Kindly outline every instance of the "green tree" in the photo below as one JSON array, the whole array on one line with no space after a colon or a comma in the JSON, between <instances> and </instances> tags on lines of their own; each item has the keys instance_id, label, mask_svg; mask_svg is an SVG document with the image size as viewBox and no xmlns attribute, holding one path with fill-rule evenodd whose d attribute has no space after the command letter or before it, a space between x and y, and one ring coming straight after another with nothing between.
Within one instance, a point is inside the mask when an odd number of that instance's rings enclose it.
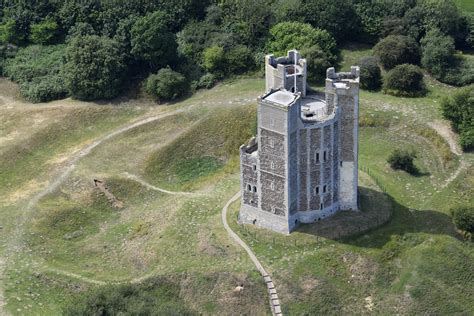
<instances>
[{"instance_id":1,"label":"green tree","mask_svg":"<svg viewBox=\"0 0 474 316\"><path fill-rule=\"evenodd\" d=\"M406 36L394 35L390 35L380 41L374 48L374 53L378 58L382 66L386 69L391 69L398 65L406 63L415 64L420 64L421 51L419 46L414 39Z\"/></svg>"},{"instance_id":2,"label":"green tree","mask_svg":"<svg viewBox=\"0 0 474 316\"><path fill-rule=\"evenodd\" d=\"M455 130L460 133L460 143L464 150L469 150L474 149L474 85L472 85L456 92L452 97L443 99L441 106L443 116L452 122L452 125Z\"/></svg>"},{"instance_id":3,"label":"green tree","mask_svg":"<svg viewBox=\"0 0 474 316\"><path fill-rule=\"evenodd\" d=\"M403 64L397 66L388 72L384 77L383 90L385 93L397 96L411 97L415 97L422 96L426 94L426 88L423 79L423 73L419 67L414 65L408 64Z\"/></svg>"},{"instance_id":4,"label":"green tree","mask_svg":"<svg viewBox=\"0 0 474 316\"><path fill-rule=\"evenodd\" d=\"M49 44L52 42L57 34L59 26L54 20L50 19L46 19L38 23L32 24L31 27L30 41L36 44L43 44L41 45Z\"/></svg>"},{"instance_id":5,"label":"green tree","mask_svg":"<svg viewBox=\"0 0 474 316\"><path fill-rule=\"evenodd\" d=\"M223 76L225 71L225 58L224 49L218 46L214 46L208 48L204 50L203 57L203 67L208 71L219 76Z\"/></svg>"},{"instance_id":6,"label":"green tree","mask_svg":"<svg viewBox=\"0 0 474 316\"><path fill-rule=\"evenodd\" d=\"M294 22L282 22L272 27L270 31L271 36L268 43L268 51L277 55L286 55L287 51L293 49L301 50L305 48L309 48L315 45L319 46L320 49L327 54L329 59L328 61L331 65L336 62L338 57L338 52L334 38L326 31L314 28L309 24Z\"/></svg>"},{"instance_id":7,"label":"green tree","mask_svg":"<svg viewBox=\"0 0 474 316\"><path fill-rule=\"evenodd\" d=\"M370 56L362 58L359 62L360 70L360 87L365 90L378 90L382 84L382 80L381 71L377 63L377 58Z\"/></svg>"},{"instance_id":8,"label":"green tree","mask_svg":"<svg viewBox=\"0 0 474 316\"><path fill-rule=\"evenodd\" d=\"M150 69L156 69L173 63L176 57L177 52L176 50L177 46L174 34L170 31L166 14L160 11L156 11L138 19L133 26L131 30L131 53L138 59L149 63Z\"/></svg>"},{"instance_id":9,"label":"green tree","mask_svg":"<svg viewBox=\"0 0 474 316\"><path fill-rule=\"evenodd\" d=\"M451 209L450 211L452 218L453 222L458 229L470 234L474 234L474 207L470 206L458 206Z\"/></svg>"},{"instance_id":10,"label":"green tree","mask_svg":"<svg viewBox=\"0 0 474 316\"><path fill-rule=\"evenodd\" d=\"M304 14L304 22L311 24L313 27L326 30L339 42L342 42L354 38L354 35L359 32L359 21L353 5L353 1L349 0L304 0L302 6L298 9Z\"/></svg>"},{"instance_id":11,"label":"green tree","mask_svg":"<svg viewBox=\"0 0 474 316\"><path fill-rule=\"evenodd\" d=\"M427 33L425 37L421 41L423 55L422 60L422 64L436 79L442 79L449 68L454 66L455 62L454 53L455 55L455 47L453 38L442 33L438 29L433 29Z\"/></svg>"},{"instance_id":12,"label":"green tree","mask_svg":"<svg viewBox=\"0 0 474 316\"><path fill-rule=\"evenodd\" d=\"M397 170L403 170L411 174L416 174L418 171L416 167L413 162L416 157L416 152L412 151L400 149L395 149L390 155L387 160L392 169Z\"/></svg>"},{"instance_id":13,"label":"green tree","mask_svg":"<svg viewBox=\"0 0 474 316\"><path fill-rule=\"evenodd\" d=\"M173 100L185 94L189 91L189 87L188 83L186 79L183 75L168 68L162 68L157 74L153 74L149 76L146 82L146 90L149 94L162 101Z\"/></svg>"},{"instance_id":14,"label":"green tree","mask_svg":"<svg viewBox=\"0 0 474 316\"><path fill-rule=\"evenodd\" d=\"M3 43L9 43L17 45L20 45L26 42L26 41L28 34L20 30L20 25L15 20L11 19L8 19L1 24L0 25L0 41Z\"/></svg>"},{"instance_id":15,"label":"green tree","mask_svg":"<svg viewBox=\"0 0 474 316\"><path fill-rule=\"evenodd\" d=\"M67 87L73 97L82 100L106 99L115 97L119 94L126 68L123 58L120 52L120 47L118 43L111 39L94 35L74 37L69 43L66 52L66 62L64 66L64 74Z\"/></svg>"},{"instance_id":16,"label":"green tree","mask_svg":"<svg viewBox=\"0 0 474 316\"><path fill-rule=\"evenodd\" d=\"M307 74L309 81L316 83L320 83L324 81L326 77L326 69L332 66L331 62L331 58L328 53L324 51L317 45L314 45L308 48L304 48L301 50L301 54L307 61Z\"/></svg>"}]
</instances>

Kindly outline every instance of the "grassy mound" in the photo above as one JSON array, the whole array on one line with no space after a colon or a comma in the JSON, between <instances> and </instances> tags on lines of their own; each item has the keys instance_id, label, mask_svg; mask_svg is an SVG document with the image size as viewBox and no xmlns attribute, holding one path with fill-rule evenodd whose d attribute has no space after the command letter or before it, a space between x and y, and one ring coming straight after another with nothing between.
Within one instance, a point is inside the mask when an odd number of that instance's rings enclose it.
<instances>
[{"instance_id":1,"label":"grassy mound","mask_svg":"<svg viewBox=\"0 0 474 316\"><path fill-rule=\"evenodd\" d=\"M235 107L217 110L194 126L186 133L165 147L152 154L146 163L144 176L150 181L166 188L177 189L186 189L195 188L197 184L223 170L235 171L238 167L239 147L251 138L256 132L256 108L254 104L242 107Z\"/></svg>"}]
</instances>

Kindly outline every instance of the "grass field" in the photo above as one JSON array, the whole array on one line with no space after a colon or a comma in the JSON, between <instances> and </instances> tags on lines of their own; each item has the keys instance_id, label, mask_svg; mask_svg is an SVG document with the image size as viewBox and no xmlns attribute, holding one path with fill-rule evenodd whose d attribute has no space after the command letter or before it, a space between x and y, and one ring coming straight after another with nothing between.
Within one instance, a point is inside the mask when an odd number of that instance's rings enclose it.
<instances>
[{"instance_id":1,"label":"grass field","mask_svg":"<svg viewBox=\"0 0 474 316\"><path fill-rule=\"evenodd\" d=\"M227 82L174 104L159 106L140 100L117 100L109 104L95 104L65 100L43 105L28 105L18 97L15 86L0 80L0 116L7 119L0 121L0 281L7 311L14 315L61 315L70 300L92 291L99 291L118 282L131 283L136 291L146 280L151 291L170 296L168 308L199 314L269 314L267 295L259 275L245 253L228 237L220 222L220 209L239 190L238 146L255 132L256 122L255 98L265 89L263 79L251 78ZM447 211L453 204L474 203L474 154L455 155L450 146L457 136L448 139L439 131L448 124L440 117L439 104L442 97L451 94L455 89L426 78L430 93L424 98L410 99L387 96L377 92L361 92L360 168L363 211L375 213L389 211L393 216L385 225L357 235L340 239L327 238L306 227L288 237L236 224L237 202L233 206L228 219L235 230L247 241L274 279L286 314L472 314L474 247L455 231ZM76 162L73 169L59 186L31 205L34 194L47 187L66 169L71 158L87 145L126 124L165 113L169 116L126 131L106 140ZM417 177L389 169L385 158L397 147L416 149L418 157L415 162L420 171ZM369 47L349 47L342 52L344 70L371 51ZM94 178L103 181L120 206L114 205L94 184ZM241 283L245 289L240 295L232 290ZM179 192L175 195L160 191L156 187Z\"/></svg>"},{"instance_id":2,"label":"grass field","mask_svg":"<svg viewBox=\"0 0 474 316\"><path fill-rule=\"evenodd\" d=\"M455 2L458 6L463 12L474 12L474 2L470 0L455 0Z\"/></svg>"}]
</instances>

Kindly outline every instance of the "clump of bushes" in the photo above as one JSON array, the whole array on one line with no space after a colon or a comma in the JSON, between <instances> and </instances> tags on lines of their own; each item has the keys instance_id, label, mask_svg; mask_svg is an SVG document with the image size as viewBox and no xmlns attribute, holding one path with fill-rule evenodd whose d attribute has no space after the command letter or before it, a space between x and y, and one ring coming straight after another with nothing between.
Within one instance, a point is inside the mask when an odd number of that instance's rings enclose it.
<instances>
[{"instance_id":1,"label":"clump of bushes","mask_svg":"<svg viewBox=\"0 0 474 316\"><path fill-rule=\"evenodd\" d=\"M400 64L420 64L421 51L417 42L412 37L397 35L389 35L378 43L374 48L374 52L381 64L386 70L391 69Z\"/></svg>"},{"instance_id":2,"label":"clump of bushes","mask_svg":"<svg viewBox=\"0 0 474 316\"><path fill-rule=\"evenodd\" d=\"M460 230L466 233L472 237L474 233L474 207L470 206L459 206L451 209L450 211L454 225Z\"/></svg>"},{"instance_id":3,"label":"clump of bushes","mask_svg":"<svg viewBox=\"0 0 474 316\"><path fill-rule=\"evenodd\" d=\"M468 62L461 57L455 55L455 43L453 38L442 33L437 28L429 31L421 41L423 54L422 60L422 64L425 69L438 80L442 82L458 86L466 85L474 82L474 67Z\"/></svg>"},{"instance_id":4,"label":"clump of bushes","mask_svg":"<svg viewBox=\"0 0 474 316\"><path fill-rule=\"evenodd\" d=\"M403 64L397 66L386 74L383 81L383 89L384 93L390 94L396 96L411 97L415 97L424 96L426 93L426 88L423 79L423 73L421 69L417 66L409 64Z\"/></svg>"},{"instance_id":5,"label":"clump of bushes","mask_svg":"<svg viewBox=\"0 0 474 316\"><path fill-rule=\"evenodd\" d=\"M180 297L179 286L167 280L155 278L139 284L107 285L92 289L80 294L76 294L74 298L67 302L63 310L64 314L69 316L90 315L193 315L196 313L188 308Z\"/></svg>"},{"instance_id":6,"label":"clump of bushes","mask_svg":"<svg viewBox=\"0 0 474 316\"><path fill-rule=\"evenodd\" d=\"M382 78L381 71L378 65L377 60L375 57L370 56L362 58L359 62L360 70L360 86L362 89L372 91L380 89L382 82Z\"/></svg>"},{"instance_id":7,"label":"clump of bushes","mask_svg":"<svg viewBox=\"0 0 474 316\"><path fill-rule=\"evenodd\" d=\"M106 99L115 97L119 94L122 84L126 67L120 48L119 43L112 39L95 35L73 37L68 44L65 56L64 74L67 87L73 97L82 100Z\"/></svg>"},{"instance_id":8,"label":"clump of bushes","mask_svg":"<svg viewBox=\"0 0 474 316\"><path fill-rule=\"evenodd\" d=\"M474 149L474 84L458 91L450 98L446 98L442 100L441 105L442 113L445 118L451 121L454 129L456 131L460 134L460 144L464 150L470 150Z\"/></svg>"},{"instance_id":9,"label":"clump of bushes","mask_svg":"<svg viewBox=\"0 0 474 316\"><path fill-rule=\"evenodd\" d=\"M197 80L194 84L193 89L209 89L213 87L216 83L217 79L214 75L210 73L206 73Z\"/></svg>"},{"instance_id":10,"label":"clump of bushes","mask_svg":"<svg viewBox=\"0 0 474 316\"><path fill-rule=\"evenodd\" d=\"M3 74L20 85L20 91L25 98L31 102L45 102L66 97L68 93L62 71L63 62L66 46L62 45L43 46L33 45L25 48L21 48L13 58L7 58L4 62Z\"/></svg>"},{"instance_id":11,"label":"clump of bushes","mask_svg":"<svg viewBox=\"0 0 474 316\"><path fill-rule=\"evenodd\" d=\"M387 161L393 170L403 170L411 174L417 174L418 170L414 164L414 159L417 157L414 151L399 149L395 149L388 158Z\"/></svg>"},{"instance_id":12,"label":"clump of bushes","mask_svg":"<svg viewBox=\"0 0 474 316\"><path fill-rule=\"evenodd\" d=\"M146 92L161 101L173 100L188 93L189 87L187 80L182 74L176 72L169 68L162 68L157 74L153 74L149 76L146 82Z\"/></svg>"}]
</instances>

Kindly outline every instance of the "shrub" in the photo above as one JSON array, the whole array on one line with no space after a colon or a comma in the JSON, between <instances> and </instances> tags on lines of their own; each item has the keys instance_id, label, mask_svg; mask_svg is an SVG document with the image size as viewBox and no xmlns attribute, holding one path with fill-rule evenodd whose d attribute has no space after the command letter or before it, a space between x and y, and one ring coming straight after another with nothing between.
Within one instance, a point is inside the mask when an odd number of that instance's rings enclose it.
<instances>
[{"instance_id":1,"label":"shrub","mask_svg":"<svg viewBox=\"0 0 474 316\"><path fill-rule=\"evenodd\" d=\"M267 45L268 47L268 51L280 56L286 55L288 50L295 49L301 50L312 47L316 45L324 52L328 55L328 63L332 64L336 62L338 58L338 52L334 38L325 30L314 28L309 24L294 22L282 22L272 27L270 31L271 37Z\"/></svg>"},{"instance_id":2,"label":"shrub","mask_svg":"<svg viewBox=\"0 0 474 316\"><path fill-rule=\"evenodd\" d=\"M460 143L464 150L469 150L474 149L474 84L458 91L450 98L446 98L442 100L441 105L442 113L444 117L452 122L452 125L455 130L460 133Z\"/></svg>"},{"instance_id":3,"label":"shrub","mask_svg":"<svg viewBox=\"0 0 474 316\"><path fill-rule=\"evenodd\" d=\"M390 165L392 169L397 170L403 170L411 174L416 174L418 171L413 161L416 157L416 153L412 151L405 150L399 149L395 149L388 158L387 161Z\"/></svg>"},{"instance_id":4,"label":"shrub","mask_svg":"<svg viewBox=\"0 0 474 316\"><path fill-rule=\"evenodd\" d=\"M194 87L196 89L201 89L203 88L208 89L212 88L215 84L217 80L215 76L213 74L209 73L203 75L196 83Z\"/></svg>"},{"instance_id":5,"label":"shrub","mask_svg":"<svg viewBox=\"0 0 474 316\"><path fill-rule=\"evenodd\" d=\"M471 234L474 234L474 207L470 206L459 206L451 209L450 211L453 221L454 225L460 230L464 231Z\"/></svg>"},{"instance_id":6,"label":"shrub","mask_svg":"<svg viewBox=\"0 0 474 316\"><path fill-rule=\"evenodd\" d=\"M162 68L157 74L153 74L148 77L146 84L146 92L153 96L159 100L173 100L185 94L189 91L189 87L186 79L183 75L168 68Z\"/></svg>"},{"instance_id":7,"label":"shrub","mask_svg":"<svg viewBox=\"0 0 474 316\"><path fill-rule=\"evenodd\" d=\"M430 30L427 34L421 41L422 49L423 53L422 62L423 67L427 69L434 77L438 79L442 78L446 70L454 65L454 56L455 50L453 38L450 37L443 34L438 30Z\"/></svg>"},{"instance_id":8,"label":"shrub","mask_svg":"<svg viewBox=\"0 0 474 316\"><path fill-rule=\"evenodd\" d=\"M360 88L367 90L379 90L382 84L382 80L381 71L377 63L377 58L369 56L363 58L359 61L360 71Z\"/></svg>"},{"instance_id":9,"label":"shrub","mask_svg":"<svg viewBox=\"0 0 474 316\"><path fill-rule=\"evenodd\" d=\"M48 76L35 78L30 82L24 83L20 85L20 93L29 101L34 103L45 102L55 100L62 99L68 96L68 91L66 87L64 82L64 78L60 75L53 76Z\"/></svg>"},{"instance_id":10,"label":"shrub","mask_svg":"<svg viewBox=\"0 0 474 316\"><path fill-rule=\"evenodd\" d=\"M73 97L82 100L106 99L115 97L119 94L126 68L124 63L119 44L115 41L106 37L101 37L94 35L75 37L70 41L66 50L66 62L64 66L64 74L67 87Z\"/></svg>"},{"instance_id":11,"label":"shrub","mask_svg":"<svg viewBox=\"0 0 474 316\"><path fill-rule=\"evenodd\" d=\"M7 44L10 43L10 44L19 45L26 43L28 30L25 30L25 25L20 21L12 19L6 19L0 26L0 42Z\"/></svg>"},{"instance_id":12,"label":"shrub","mask_svg":"<svg viewBox=\"0 0 474 316\"><path fill-rule=\"evenodd\" d=\"M46 19L39 23L33 24L32 23L31 28L30 41L36 44L50 44L54 39L57 33L58 29L58 24L54 20L50 19Z\"/></svg>"},{"instance_id":13,"label":"shrub","mask_svg":"<svg viewBox=\"0 0 474 316\"><path fill-rule=\"evenodd\" d=\"M160 11L156 11L138 19L134 24L131 30L131 53L138 59L149 63L151 69L157 69L170 64L174 61L177 54L177 46L174 34L170 30L168 26L168 19L166 14Z\"/></svg>"},{"instance_id":14,"label":"shrub","mask_svg":"<svg viewBox=\"0 0 474 316\"><path fill-rule=\"evenodd\" d=\"M225 57L226 69L228 73L232 73L237 74L245 72L254 67L254 62L252 52L247 46L241 45L237 45L226 52Z\"/></svg>"},{"instance_id":15,"label":"shrub","mask_svg":"<svg viewBox=\"0 0 474 316\"><path fill-rule=\"evenodd\" d=\"M326 77L326 72L327 68L331 67L330 59L329 55L325 52L317 45L314 45L308 48L304 48L300 51L302 56L307 59L307 71L309 80L315 83L319 83L324 81Z\"/></svg>"},{"instance_id":16,"label":"shrub","mask_svg":"<svg viewBox=\"0 0 474 316\"><path fill-rule=\"evenodd\" d=\"M203 66L206 70L219 76L223 76L225 71L225 58L224 49L218 46L214 46L208 48L204 50L203 57Z\"/></svg>"},{"instance_id":17,"label":"shrub","mask_svg":"<svg viewBox=\"0 0 474 316\"><path fill-rule=\"evenodd\" d=\"M378 58L382 66L386 69L391 69L398 65L406 63L413 64L419 64L421 55L421 52L419 47L415 40L407 36L395 35L391 35L381 40L374 48L374 53Z\"/></svg>"},{"instance_id":18,"label":"shrub","mask_svg":"<svg viewBox=\"0 0 474 316\"><path fill-rule=\"evenodd\" d=\"M82 293L75 294L73 298L65 304L63 314L70 316L89 315L194 315L194 312L188 308L180 296L179 286L176 284L164 279L155 278L138 284L107 285L90 289Z\"/></svg>"},{"instance_id":19,"label":"shrub","mask_svg":"<svg viewBox=\"0 0 474 316\"><path fill-rule=\"evenodd\" d=\"M32 102L45 102L66 97L68 94L64 78L62 72L63 60L66 48L66 45L60 45L44 46L35 45L20 49L14 58L10 58L5 61L4 68L4 75L8 77L12 80L20 84L20 92L26 99Z\"/></svg>"},{"instance_id":20,"label":"shrub","mask_svg":"<svg viewBox=\"0 0 474 316\"><path fill-rule=\"evenodd\" d=\"M407 64L403 64L397 66L386 74L384 78L383 89L385 93L397 96L412 97L422 96L426 94L426 90L425 85L423 79L423 74L421 70L418 66Z\"/></svg>"}]
</instances>

